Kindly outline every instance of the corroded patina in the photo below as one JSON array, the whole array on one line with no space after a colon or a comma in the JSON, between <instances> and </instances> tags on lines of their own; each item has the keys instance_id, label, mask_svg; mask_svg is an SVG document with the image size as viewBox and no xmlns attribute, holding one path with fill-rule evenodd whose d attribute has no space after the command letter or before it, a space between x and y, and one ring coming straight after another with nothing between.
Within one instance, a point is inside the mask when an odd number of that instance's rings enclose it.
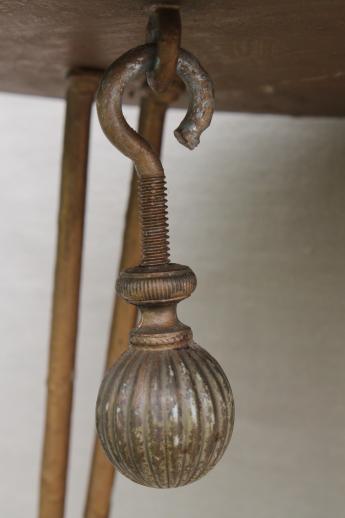
<instances>
[{"instance_id":1,"label":"corroded patina","mask_svg":"<svg viewBox=\"0 0 345 518\"><path fill-rule=\"evenodd\" d=\"M122 96L126 85L140 74L150 71L155 63L156 46L149 44L130 51L110 66L101 83L97 98L98 113L103 130L114 145L133 160L138 174L142 246L142 260L139 266L126 270L120 274L116 288L119 295L139 308L139 320L129 337L129 348L106 374L99 392L96 414L97 430L108 458L125 476L142 485L160 488L178 487L194 481L206 474L221 458L230 440L234 422L234 404L230 385L223 371L215 359L193 341L192 329L178 320L176 309L178 302L190 296L196 287L196 277L189 267L169 262L167 207L164 170L158 156L141 136L128 126L122 114ZM209 77L192 55L181 49L178 54L176 72L185 84L190 97L190 104L186 115L175 134L180 143L192 149L199 143L200 134L209 126L214 108L213 86Z\"/></svg>"},{"instance_id":2,"label":"corroded patina","mask_svg":"<svg viewBox=\"0 0 345 518\"><path fill-rule=\"evenodd\" d=\"M219 364L202 348L191 342L187 347L158 350L149 350L145 348L131 347L108 372L101 387L97 407L97 427L100 438L108 457L124 475L138 483L150 487L165 488L183 486L200 478L213 468L222 456L229 442L233 428L234 412L233 399L229 383Z\"/></svg>"}]
</instances>

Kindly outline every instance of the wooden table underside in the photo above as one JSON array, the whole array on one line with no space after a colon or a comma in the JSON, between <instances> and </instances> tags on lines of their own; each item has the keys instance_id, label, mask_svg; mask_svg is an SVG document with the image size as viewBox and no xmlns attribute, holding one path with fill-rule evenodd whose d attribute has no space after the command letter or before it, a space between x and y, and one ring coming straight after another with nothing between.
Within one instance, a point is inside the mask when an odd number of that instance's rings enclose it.
<instances>
[{"instance_id":1,"label":"wooden table underside","mask_svg":"<svg viewBox=\"0 0 345 518\"><path fill-rule=\"evenodd\" d=\"M174 3L181 5L182 23L182 45L197 56L215 81L217 109L231 111L306 115L343 116L345 111L345 3L341 0L289 0L251 0L193 0ZM100 0L92 2L85 0L2 0L0 10L0 90L4 91L56 97L63 97L65 93L65 77L68 70L74 67L82 67L103 69L128 48L144 43L148 9L152 3L144 0ZM135 96L127 101L136 102Z\"/></svg>"}]
</instances>

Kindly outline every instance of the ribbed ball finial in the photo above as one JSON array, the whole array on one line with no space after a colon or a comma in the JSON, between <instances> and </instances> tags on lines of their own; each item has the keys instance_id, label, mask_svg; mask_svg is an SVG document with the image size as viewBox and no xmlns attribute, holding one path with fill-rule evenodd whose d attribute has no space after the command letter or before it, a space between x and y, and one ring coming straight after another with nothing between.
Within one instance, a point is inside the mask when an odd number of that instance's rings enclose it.
<instances>
[{"instance_id":1,"label":"ribbed ball finial","mask_svg":"<svg viewBox=\"0 0 345 518\"><path fill-rule=\"evenodd\" d=\"M167 488L183 486L200 478L213 468L222 456L229 442L232 433L234 420L234 404L230 385L223 371L215 359L199 346L193 343L186 347L158 350L147 350L131 347L108 372L104 379L99 392L96 414L97 430L105 451L110 460L125 476L142 485L157 488Z\"/></svg>"},{"instance_id":2,"label":"ribbed ball finial","mask_svg":"<svg viewBox=\"0 0 345 518\"><path fill-rule=\"evenodd\" d=\"M128 301L138 305L140 313L137 327L130 332L129 348L106 374L100 389L97 402L96 419L98 434L108 458L125 476L138 483L149 487L164 488L183 486L202 477L220 460L230 440L234 422L234 403L230 385L221 367L213 357L193 341L192 329L178 320L176 309L177 303L190 295L196 287L196 278L191 269L185 266L171 263L150 268L139 266L122 272L117 282L117 292Z\"/></svg>"}]
</instances>

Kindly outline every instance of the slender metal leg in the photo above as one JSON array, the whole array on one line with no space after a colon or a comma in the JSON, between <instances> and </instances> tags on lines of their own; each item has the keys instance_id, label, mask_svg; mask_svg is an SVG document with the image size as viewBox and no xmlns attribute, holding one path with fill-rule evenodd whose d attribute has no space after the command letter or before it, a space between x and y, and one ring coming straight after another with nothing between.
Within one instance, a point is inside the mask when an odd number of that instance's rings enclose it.
<instances>
[{"instance_id":1,"label":"slender metal leg","mask_svg":"<svg viewBox=\"0 0 345 518\"><path fill-rule=\"evenodd\" d=\"M67 93L67 100L62 168L58 232L50 342L49 368L43 454L41 476L39 518L63 518L64 512L66 479L67 475L71 412L72 406L74 365L76 346L83 235L86 189L90 113L99 78L98 72L81 71L70 76Z\"/></svg>"},{"instance_id":2,"label":"slender metal leg","mask_svg":"<svg viewBox=\"0 0 345 518\"><path fill-rule=\"evenodd\" d=\"M85 518L108 518L110 507L112 490L115 472L113 467L107 459L97 438L94 445L87 497L84 515ZM106 361L106 368L110 367L128 346L128 338L130 330L136 325L136 307L128 304L122 299L116 296L114 307ZM133 172L123 239L122 254L120 264L120 271L140 262L140 236L136 174ZM139 132L145 139L149 141L155 151L160 152L167 103L159 101L154 95L149 95L142 100L139 124Z\"/></svg>"}]
</instances>

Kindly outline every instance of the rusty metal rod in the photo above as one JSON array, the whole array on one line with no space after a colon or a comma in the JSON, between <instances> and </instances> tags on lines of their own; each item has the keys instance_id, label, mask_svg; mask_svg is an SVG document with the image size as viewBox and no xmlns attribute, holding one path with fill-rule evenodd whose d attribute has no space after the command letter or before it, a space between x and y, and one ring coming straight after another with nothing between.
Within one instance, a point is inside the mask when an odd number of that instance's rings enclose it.
<instances>
[{"instance_id":1,"label":"rusty metal rod","mask_svg":"<svg viewBox=\"0 0 345 518\"><path fill-rule=\"evenodd\" d=\"M110 509L112 490L115 472L114 468L106 457L98 438L95 439L86 503L84 514L84 518L108 518ZM144 97L141 103L141 109L139 123L139 132L150 144L157 154L160 154L161 144L166 110L169 102L178 96L180 85L174 93L162 100L152 94ZM106 362L107 370L127 348L129 332L136 324L136 306L127 304L125 300L116 295L114 306ZM140 228L138 204L137 179L135 171L133 171L123 239L122 252L119 268L119 272L140 262Z\"/></svg>"},{"instance_id":2,"label":"rusty metal rod","mask_svg":"<svg viewBox=\"0 0 345 518\"><path fill-rule=\"evenodd\" d=\"M147 43L156 43L157 47L157 54L155 60L154 67L146 73L148 85L157 93L162 93L168 90L176 76L176 70L181 40L181 20L179 6L170 6L158 6L154 8L149 18L147 29Z\"/></svg>"},{"instance_id":3,"label":"rusty metal rod","mask_svg":"<svg viewBox=\"0 0 345 518\"><path fill-rule=\"evenodd\" d=\"M70 75L68 79L64 142L62 166L58 233L51 326L49 362L43 456L42 460L39 513L39 518L64 518L65 491L67 474L73 387L74 367L77 335L79 299L87 174L87 167L90 115L93 101L100 77L97 71L79 71Z\"/></svg>"}]
</instances>

